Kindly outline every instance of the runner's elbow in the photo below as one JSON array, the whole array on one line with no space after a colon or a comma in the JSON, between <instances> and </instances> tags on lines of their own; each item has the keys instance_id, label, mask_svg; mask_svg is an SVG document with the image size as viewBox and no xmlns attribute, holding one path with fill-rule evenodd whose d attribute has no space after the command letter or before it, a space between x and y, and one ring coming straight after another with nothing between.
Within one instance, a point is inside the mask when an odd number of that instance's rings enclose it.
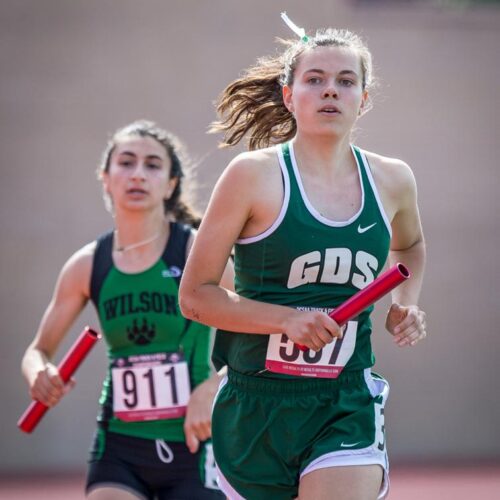
<instances>
[{"instance_id":1,"label":"runner's elbow","mask_svg":"<svg viewBox=\"0 0 500 500\"><path fill-rule=\"evenodd\" d=\"M187 288L181 284L179 292L179 305L182 315L187 319L192 320L196 320L196 290Z\"/></svg>"}]
</instances>

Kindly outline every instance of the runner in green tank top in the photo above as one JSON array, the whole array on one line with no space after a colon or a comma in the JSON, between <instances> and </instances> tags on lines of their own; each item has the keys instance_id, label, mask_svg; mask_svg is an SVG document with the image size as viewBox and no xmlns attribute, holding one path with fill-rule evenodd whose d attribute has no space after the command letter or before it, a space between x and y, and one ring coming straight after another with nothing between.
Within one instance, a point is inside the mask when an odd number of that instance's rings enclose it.
<instances>
[{"instance_id":1,"label":"runner in green tank top","mask_svg":"<svg viewBox=\"0 0 500 500\"><path fill-rule=\"evenodd\" d=\"M212 130L226 132L226 145L235 145L248 133L251 151L237 156L228 166L216 186L181 281L180 306L187 317L218 328L213 357L216 366L228 365L228 374L216 397L212 421L214 453L221 487L230 499L373 499L388 494L388 467L385 439L384 407L388 393L387 381L372 372L370 308L341 329L327 313L373 281L387 262L402 262L412 270L413 277L394 291L386 325L398 346L414 345L426 336L425 314L417 307L426 255L416 198L416 185L411 171L405 163L362 150L351 143L351 132L358 118L368 108L368 93L372 80L371 55L358 36L347 31L327 29L307 38L302 30L289 23L302 38L287 43L288 48L282 55L262 59L223 91L218 106L221 119ZM233 245L235 260L235 292L230 292L217 285ZM310 348L303 353L297 343Z\"/></svg>"},{"instance_id":2,"label":"runner in green tank top","mask_svg":"<svg viewBox=\"0 0 500 500\"><path fill-rule=\"evenodd\" d=\"M101 406L97 430L90 456L86 492L90 500L143 498L168 499L186 498L217 499L224 498L217 485L211 442L211 406L221 377L212 374L209 358L211 328L183 317L178 305L178 290L187 257L199 220L181 198L183 171L183 154L177 139L151 122L139 121L118 130L107 146L99 172L107 199L115 220L115 229L77 251L63 267L51 302L41 322L37 335L23 358L23 372L28 382L32 396L48 406L54 406L70 387L64 387L57 369L50 361L61 341L90 298L94 302L107 346L109 364L100 402ZM232 270L229 266L221 283L232 289Z\"/></svg>"}]
</instances>

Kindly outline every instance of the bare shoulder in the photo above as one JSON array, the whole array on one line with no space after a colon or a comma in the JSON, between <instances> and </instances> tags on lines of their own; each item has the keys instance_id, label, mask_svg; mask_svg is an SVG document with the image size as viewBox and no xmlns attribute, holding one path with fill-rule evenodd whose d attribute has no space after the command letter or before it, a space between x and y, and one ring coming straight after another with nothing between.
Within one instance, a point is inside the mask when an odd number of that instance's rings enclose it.
<instances>
[{"instance_id":1,"label":"bare shoulder","mask_svg":"<svg viewBox=\"0 0 500 500\"><path fill-rule=\"evenodd\" d=\"M372 152L364 151L372 172L377 187L388 210L396 211L403 204L416 196L416 183L414 175L409 165L403 161L399 159L384 156Z\"/></svg>"},{"instance_id":2,"label":"bare shoulder","mask_svg":"<svg viewBox=\"0 0 500 500\"><path fill-rule=\"evenodd\" d=\"M61 270L60 279L61 285L68 285L75 289L80 289L83 294L88 296L93 262L93 258L97 242L94 241L87 244L75 252L66 262Z\"/></svg>"},{"instance_id":3,"label":"bare shoulder","mask_svg":"<svg viewBox=\"0 0 500 500\"><path fill-rule=\"evenodd\" d=\"M364 151L365 153L377 183L381 183L387 188L391 190L398 190L405 187L410 187L415 184L415 181L413 173L409 165L403 161L399 159L384 156L371 152Z\"/></svg>"},{"instance_id":4,"label":"bare shoulder","mask_svg":"<svg viewBox=\"0 0 500 500\"><path fill-rule=\"evenodd\" d=\"M224 224L225 235L229 235L229 227L234 232L230 235L235 239L250 237L259 234L270 226L279 214L283 197L283 181L277 153L275 146L239 154L232 160L224 171L215 188L204 220L210 220L210 225Z\"/></svg>"},{"instance_id":5,"label":"bare shoulder","mask_svg":"<svg viewBox=\"0 0 500 500\"><path fill-rule=\"evenodd\" d=\"M67 263L77 267L91 267L97 242L98 241L93 241L83 246L83 247L78 250L69 258Z\"/></svg>"},{"instance_id":6,"label":"bare shoulder","mask_svg":"<svg viewBox=\"0 0 500 500\"><path fill-rule=\"evenodd\" d=\"M228 172L243 176L249 176L255 178L268 174L270 170L274 170L277 160L276 150L273 146L268 148L240 153L230 162L226 170Z\"/></svg>"},{"instance_id":7,"label":"bare shoulder","mask_svg":"<svg viewBox=\"0 0 500 500\"><path fill-rule=\"evenodd\" d=\"M277 188L279 190L282 183L281 178L281 172L275 147L273 147L242 153L236 156L229 164L221 177L220 181L226 194L231 198L234 203L239 202L240 207L245 205L254 207L261 204L263 199L276 193Z\"/></svg>"}]
</instances>

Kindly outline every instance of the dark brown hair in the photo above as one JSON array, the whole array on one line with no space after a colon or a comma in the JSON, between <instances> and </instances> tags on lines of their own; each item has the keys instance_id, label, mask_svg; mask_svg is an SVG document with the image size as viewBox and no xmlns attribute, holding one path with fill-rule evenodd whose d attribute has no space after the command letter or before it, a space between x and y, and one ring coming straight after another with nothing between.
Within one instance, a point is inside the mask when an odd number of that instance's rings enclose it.
<instances>
[{"instance_id":1,"label":"dark brown hair","mask_svg":"<svg viewBox=\"0 0 500 500\"><path fill-rule=\"evenodd\" d=\"M248 147L252 150L290 140L296 133L296 120L283 103L282 92L283 85L293 85L295 70L301 55L306 51L327 46L344 47L355 51L359 54L362 74L362 88L367 91L373 84L371 53L360 37L349 30L330 29L318 30L314 36L307 39L277 40L287 47L281 55L259 58L256 64L244 71L243 75L228 85L221 94L216 104L216 108L219 119L210 125L209 132L224 132L224 138L220 147L237 145L244 136L248 136Z\"/></svg>"},{"instance_id":2,"label":"dark brown hair","mask_svg":"<svg viewBox=\"0 0 500 500\"><path fill-rule=\"evenodd\" d=\"M188 163L187 156L185 149L179 139L169 132L157 126L154 122L145 120L138 120L123 127L117 130L110 139L102 156L101 164L98 169L98 175L100 178L103 172L108 172L110 165L111 156L119 139L128 136L151 137L164 147L171 162L170 178L177 178L177 184L169 199L164 199L164 207L165 213L169 213L173 215L177 221L183 222L198 228L201 220L195 211L183 200L182 191L182 180L185 176L184 171L184 166Z\"/></svg>"}]
</instances>

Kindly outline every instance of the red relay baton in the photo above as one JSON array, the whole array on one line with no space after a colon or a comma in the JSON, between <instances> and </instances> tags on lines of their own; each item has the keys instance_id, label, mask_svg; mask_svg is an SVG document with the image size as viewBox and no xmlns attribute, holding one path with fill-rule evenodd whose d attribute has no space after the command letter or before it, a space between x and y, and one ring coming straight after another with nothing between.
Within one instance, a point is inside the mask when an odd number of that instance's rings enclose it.
<instances>
[{"instance_id":1,"label":"red relay baton","mask_svg":"<svg viewBox=\"0 0 500 500\"><path fill-rule=\"evenodd\" d=\"M351 319L355 317L379 299L388 293L412 275L407 267L400 263L398 263L380 275L372 282L363 289L359 291L331 312L329 316L337 322L339 326L343 326ZM307 351L307 347L303 345L299 345L300 350Z\"/></svg>"},{"instance_id":2,"label":"red relay baton","mask_svg":"<svg viewBox=\"0 0 500 500\"><path fill-rule=\"evenodd\" d=\"M82 362L96 342L102 337L102 336L87 326L76 340L58 366L59 373L64 383L66 384ZM33 401L28 407L20 418L17 423L18 427L24 432L29 433L33 431L49 408L39 401Z\"/></svg>"}]
</instances>

